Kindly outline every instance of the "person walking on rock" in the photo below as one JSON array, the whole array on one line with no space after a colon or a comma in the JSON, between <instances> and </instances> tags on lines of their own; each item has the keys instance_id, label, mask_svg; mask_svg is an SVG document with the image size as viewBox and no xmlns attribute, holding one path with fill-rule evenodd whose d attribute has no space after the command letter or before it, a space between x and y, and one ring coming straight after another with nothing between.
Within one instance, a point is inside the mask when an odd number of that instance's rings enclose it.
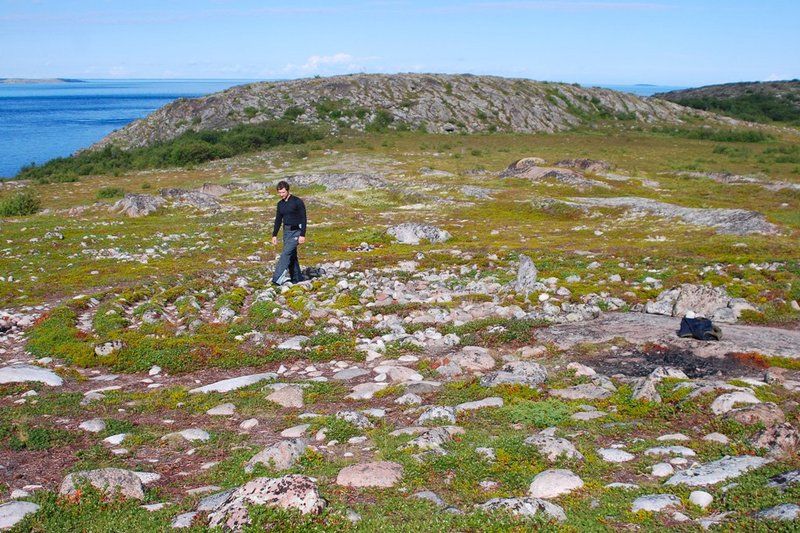
<instances>
[{"instance_id":1,"label":"person walking on rock","mask_svg":"<svg viewBox=\"0 0 800 533\"><path fill-rule=\"evenodd\" d=\"M280 285L290 281L296 283L305 280L300 268L297 250L298 246L305 243L307 222L305 205L303 201L289 192L291 186L285 181L280 181L277 185L277 191L281 199L277 205L271 244L277 245L277 236L282 224L283 226L283 248L272 278L273 283Z\"/></svg>"}]
</instances>

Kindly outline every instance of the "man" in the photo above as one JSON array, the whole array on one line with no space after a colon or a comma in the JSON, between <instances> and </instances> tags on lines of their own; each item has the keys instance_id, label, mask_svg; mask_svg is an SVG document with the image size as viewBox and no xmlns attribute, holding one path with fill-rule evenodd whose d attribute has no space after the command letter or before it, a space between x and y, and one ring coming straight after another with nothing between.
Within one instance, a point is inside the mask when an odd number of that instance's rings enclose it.
<instances>
[{"instance_id":1,"label":"man","mask_svg":"<svg viewBox=\"0 0 800 533\"><path fill-rule=\"evenodd\" d=\"M283 248L272 278L273 283L280 285L290 281L296 283L304 280L298 261L297 246L305 243L306 228L307 224L305 205L302 200L289 192L290 186L286 181L280 181L277 185L277 191L281 199L277 206L272 237L272 244L277 246L277 236L279 229L283 224Z\"/></svg>"}]
</instances>

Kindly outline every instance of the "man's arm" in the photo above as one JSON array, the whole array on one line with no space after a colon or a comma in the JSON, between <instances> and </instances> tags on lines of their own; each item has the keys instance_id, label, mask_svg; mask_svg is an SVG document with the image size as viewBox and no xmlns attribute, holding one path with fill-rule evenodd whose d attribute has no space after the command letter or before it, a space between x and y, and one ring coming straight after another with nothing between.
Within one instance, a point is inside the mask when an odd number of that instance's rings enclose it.
<instances>
[{"instance_id":1,"label":"man's arm","mask_svg":"<svg viewBox=\"0 0 800 533\"><path fill-rule=\"evenodd\" d=\"M298 244L304 244L306 239L305 239L307 224L307 220L306 209L303 201L298 198L299 204L299 209L301 220L300 226L301 230L301 234L298 240Z\"/></svg>"},{"instance_id":2,"label":"man's arm","mask_svg":"<svg viewBox=\"0 0 800 533\"><path fill-rule=\"evenodd\" d=\"M280 210L280 204L276 209L276 213L273 230L272 234L273 238L276 238L278 234L282 221L283 217Z\"/></svg>"}]
</instances>

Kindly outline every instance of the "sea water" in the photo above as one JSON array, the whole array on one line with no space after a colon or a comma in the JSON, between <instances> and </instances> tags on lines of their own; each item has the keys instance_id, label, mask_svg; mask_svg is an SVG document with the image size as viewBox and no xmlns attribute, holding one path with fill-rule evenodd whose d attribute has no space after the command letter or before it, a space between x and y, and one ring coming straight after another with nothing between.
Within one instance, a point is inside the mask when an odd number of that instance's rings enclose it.
<instances>
[{"instance_id":1,"label":"sea water","mask_svg":"<svg viewBox=\"0 0 800 533\"><path fill-rule=\"evenodd\" d=\"M0 84L0 178L12 177L25 165L32 163L41 164L53 158L67 156L100 140L108 134L178 98L202 96L251 81L245 80L89 80L74 82L9 84Z\"/></svg>"},{"instance_id":2,"label":"sea water","mask_svg":"<svg viewBox=\"0 0 800 533\"><path fill-rule=\"evenodd\" d=\"M14 177L23 166L31 163L42 164L53 158L68 156L99 141L108 134L178 98L202 96L254 80L88 80L75 82L20 84L0 84L0 178ZM598 86L645 96L679 88L653 85L599 85Z\"/></svg>"}]
</instances>

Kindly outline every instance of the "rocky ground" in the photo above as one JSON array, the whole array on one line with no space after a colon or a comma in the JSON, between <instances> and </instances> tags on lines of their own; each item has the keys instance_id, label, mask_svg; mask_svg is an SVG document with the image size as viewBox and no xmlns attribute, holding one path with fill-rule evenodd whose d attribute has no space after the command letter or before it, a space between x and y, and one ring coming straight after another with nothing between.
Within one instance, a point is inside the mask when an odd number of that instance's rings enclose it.
<instances>
[{"instance_id":1,"label":"rocky ground","mask_svg":"<svg viewBox=\"0 0 800 533\"><path fill-rule=\"evenodd\" d=\"M317 165L285 165L272 153L241 162L228 182L140 191L113 202L62 206L16 226L1 259L18 264L0 279L5 302L39 298L32 305L7 305L0 320L0 479L6 502L0 506L0 526L22 531L272 530L432 531L795 530L800 496L800 375L795 228L788 214L798 202L791 190L692 176L637 175L598 160L520 158L500 171L419 168L401 172L401 162L380 156L357 157L328 150ZM320 278L279 287L270 284L272 251L263 242L271 223L271 182L248 178L245 166L288 173L314 215L314 235L302 258L325 271ZM722 206L680 201L686 179L697 187L753 187ZM723 330L719 342L677 337L682 317L690 313L706 316ZM217 162L202 172L228 172ZM774 202L769 218L757 209Z\"/></svg>"}]
</instances>

